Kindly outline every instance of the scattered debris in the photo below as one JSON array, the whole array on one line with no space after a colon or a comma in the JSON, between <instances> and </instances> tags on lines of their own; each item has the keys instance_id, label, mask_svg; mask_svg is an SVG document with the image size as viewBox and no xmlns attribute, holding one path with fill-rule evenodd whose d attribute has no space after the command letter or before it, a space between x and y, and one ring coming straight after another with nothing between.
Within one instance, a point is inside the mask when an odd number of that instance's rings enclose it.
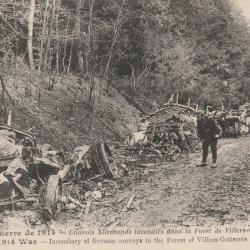
<instances>
[{"instance_id":1,"label":"scattered debris","mask_svg":"<svg viewBox=\"0 0 250 250\"><path fill-rule=\"evenodd\" d=\"M131 209L131 206L134 200L135 196L134 194L133 196L131 196L126 206L128 208L126 209Z\"/></svg>"},{"instance_id":2,"label":"scattered debris","mask_svg":"<svg viewBox=\"0 0 250 250\"><path fill-rule=\"evenodd\" d=\"M93 198L91 193L89 192L88 191L85 195L86 201L87 202L84 213L86 215L88 215L90 208L92 200L92 198Z\"/></svg>"},{"instance_id":3,"label":"scattered debris","mask_svg":"<svg viewBox=\"0 0 250 250\"><path fill-rule=\"evenodd\" d=\"M53 217L55 216L57 203L59 201L61 193L61 181L59 176L57 176L57 172L63 168L60 151L45 151L50 147L40 147L40 151L36 146L36 142L34 138L30 133L7 126L0 126L0 145L2 145L0 152L0 166L1 164L0 172L0 189L5 191L0 194L0 206L14 206L15 203L22 202L30 202L32 203L37 202L51 213ZM38 194L42 191L42 195Z\"/></svg>"},{"instance_id":4,"label":"scattered debris","mask_svg":"<svg viewBox=\"0 0 250 250\"><path fill-rule=\"evenodd\" d=\"M143 176L154 173L155 167L166 161L175 161L176 157L186 151L190 152L197 143L197 137L195 127L194 112L191 108L180 105L168 104L162 109L143 118L137 126L137 132L131 133L124 145L117 144L112 150L106 142L97 142L91 145L83 145L75 148L68 160L60 150L56 150L49 144L37 145L33 136L29 133L6 126L0 127L0 163L0 167L3 166L3 171L0 176L0 186L4 186L5 193L0 193L0 205L13 205L13 191L19 198L14 203L21 201L37 202L41 208L48 213L51 218L55 218L56 213L62 209L67 210L74 210L79 212L79 217L89 214L92 207L99 206L111 206L112 203L105 201L113 197L114 190L118 191L118 185L113 182L134 173L136 180L137 172L141 172L138 176ZM132 195L125 204L119 204L127 198L123 197L113 203L122 205L126 211L132 210L135 195ZM37 224L37 220L30 218L28 224ZM138 167L135 171L131 171L131 162L134 168ZM11 183L8 178L12 178Z\"/></svg>"},{"instance_id":5,"label":"scattered debris","mask_svg":"<svg viewBox=\"0 0 250 250\"><path fill-rule=\"evenodd\" d=\"M129 158L136 155L139 156L139 161L159 163L159 161L163 162L168 161L175 161L178 156L184 152L188 153L193 151L199 142L196 130L196 111L190 107L178 104L166 104L165 107L155 112L148 115L140 121L137 127L137 132L131 133L125 141L125 155Z\"/></svg>"},{"instance_id":6,"label":"scattered debris","mask_svg":"<svg viewBox=\"0 0 250 250\"><path fill-rule=\"evenodd\" d=\"M86 205L84 205L80 202L74 198L70 196L67 197L70 202L80 207L81 208L85 209Z\"/></svg>"}]
</instances>

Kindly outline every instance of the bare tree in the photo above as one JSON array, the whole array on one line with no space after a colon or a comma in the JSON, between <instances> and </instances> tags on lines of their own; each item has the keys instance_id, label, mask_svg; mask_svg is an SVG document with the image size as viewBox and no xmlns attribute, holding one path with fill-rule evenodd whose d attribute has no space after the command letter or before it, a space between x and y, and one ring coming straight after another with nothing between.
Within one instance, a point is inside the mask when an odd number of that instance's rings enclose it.
<instances>
[{"instance_id":1,"label":"bare tree","mask_svg":"<svg viewBox=\"0 0 250 250\"><path fill-rule=\"evenodd\" d=\"M43 22L41 34L41 41L40 45L39 60L39 64L38 68L39 72L41 71L43 59L43 50L44 42L46 34L47 19L47 15L49 3L49 0L46 0L46 2L45 6Z\"/></svg>"},{"instance_id":2,"label":"bare tree","mask_svg":"<svg viewBox=\"0 0 250 250\"><path fill-rule=\"evenodd\" d=\"M95 88L94 71L94 45L93 17L93 10L95 2L95 0L89 0L89 15L88 32L86 38L86 50L85 55L86 69L88 77L89 85L89 90L88 103L91 109L93 108L95 100L94 92Z\"/></svg>"},{"instance_id":3,"label":"bare tree","mask_svg":"<svg viewBox=\"0 0 250 250\"><path fill-rule=\"evenodd\" d=\"M139 89L143 81L148 76L150 72L151 64L150 60L146 60L142 69L139 69L135 67L131 64L130 63L131 71L131 80L133 84L132 87L133 85L134 90ZM133 92L136 93L136 92L137 91Z\"/></svg>"},{"instance_id":4,"label":"bare tree","mask_svg":"<svg viewBox=\"0 0 250 250\"><path fill-rule=\"evenodd\" d=\"M115 46L117 42L121 28L123 16L123 11L125 4L126 0L122 0L122 2L121 6L118 6L118 14L113 26L114 28L114 34L112 40L111 46L109 52L108 58L104 73L104 77L107 81L107 92L109 92L110 84L111 82L109 78L110 70L110 65L112 61L113 54L114 52Z\"/></svg>"},{"instance_id":5,"label":"bare tree","mask_svg":"<svg viewBox=\"0 0 250 250\"><path fill-rule=\"evenodd\" d=\"M35 7L35 0L30 0L29 12L28 29L28 38L27 43L28 51L28 55L30 67L33 71L34 67L33 52L33 25L34 21Z\"/></svg>"},{"instance_id":6,"label":"bare tree","mask_svg":"<svg viewBox=\"0 0 250 250\"><path fill-rule=\"evenodd\" d=\"M55 13L55 9L56 5L55 4L55 0L52 0L52 2L50 8L50 16L48 24L48 33L47 38L45 44L44 54L42 62L42 71L45 71L47 67L47 59L50 48L51 36L52 36L53 28Z\"/></svg>"},{"instance_id":7,"label":"bare tree","mask_svg":"<svg viewBox=\"0 0 250 250\"><path fill-rule=\"evenodd\" d=\"M71 14L69 11L68 15L67 22L65 30L65 34L64 45L63 56L62 60L62 64L64 72L66 71L66 67L65 63L67 52L67 46L68 38L67 40L68 36L68 30Z\"/></svg>"},{"instance_id":8,"label":"bare tree","mask_svg":"<svg viewBox=\"0 0 250 250\"><path fill-rule=\"evenodd\" d=\"M71 63L72 59L73 48L74 44L74 38L71 38L71 42L70 51L68 65L67 70L67 74L71 73L70 72ZM74 27L72 34L73 32L73 36L74 36L75 30L76 27Z\"/></svg>"},{"instance_id":9,"label":"bare tree","mask_svg":"<svg viewBox=\"0 0 250 250\"><path fill-rule=\"evenodd\" d=\"M82 71L83 67L83 57L81 47L81 17L80 19L81 13L81 8L83 5L85 1L86 0L77 0L76 5L76 11L75 24L75 28L77 35L78 39L77 40L77 46L78 64L78 70L81 71Z\"/></svg>"}]
</instances>

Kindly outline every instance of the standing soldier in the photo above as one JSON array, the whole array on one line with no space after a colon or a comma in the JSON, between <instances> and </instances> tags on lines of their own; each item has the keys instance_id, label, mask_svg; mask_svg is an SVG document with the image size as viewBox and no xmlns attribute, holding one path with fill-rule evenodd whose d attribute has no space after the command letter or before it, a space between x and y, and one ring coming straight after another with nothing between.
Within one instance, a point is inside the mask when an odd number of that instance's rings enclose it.
<instances>
[{"instance_id":1,"label":"standing soldier","mask_svg":"<svg viewBox=\"0 0 250 250\"><path fill-rule=\"evenodd\" d=\"M207 159L209 146L211 148L212 156L213 163L211 167L216 169L217 165L217 147L218 139L222 134L222 130L220 126L219 126L214 118L209 118L202 110L198 111L197 120L197 132L200 139L201 139L203 152L201 164L198 166L207 166Z\"/></svg>"}]
</instances>

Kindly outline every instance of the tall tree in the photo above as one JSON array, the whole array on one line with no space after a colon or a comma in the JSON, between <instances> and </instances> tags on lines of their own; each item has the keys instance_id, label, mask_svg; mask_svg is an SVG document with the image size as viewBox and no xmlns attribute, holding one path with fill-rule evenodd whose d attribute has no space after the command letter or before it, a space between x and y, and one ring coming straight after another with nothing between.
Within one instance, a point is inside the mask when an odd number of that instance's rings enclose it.
<instances>
[{"instance_id":1,"label":"tall tree","mask_svg":"<svg viewBox=\"0 0 250 250\"><path fill-rule=\"evenodd\" d=\"M94 70L94 43L95 43L94 39L93 20L93 14L95 2L95 0L89 0L89 15L88 30L86 42L86 51L85 55L86 59L86 69L89 81L89 92L88 103L91 109L94 107L95 98L95 94L94 90L95 90Z\"/></svg>"},{"instance_id":2,"label":"tall tree","mask_svg":"<svg viewBox=\"0 0 250 250\"><path fill-rule=\"evenodd\" d=\"M84 3L84 0L77 0L76 5L76 12L75 23L75 27L77 35L77 48L78 66L78 70L81 72L83 69L83 56L81 48L81 17L80 19L81 13L81 8Z\"/></svg>"},{"instance_id":3,"label":"tall tree","mask_svg":"<svg viewBox=\"0 0 250 250\"><path fill-rule=\"evenodd\" d=\"M35 0L30 0L29 12L28 27L28 38L27 43L28 53L29 63L32 70L34 69L33 51L33 25L34 21L35 7Z\"/></svg>"},{"instance_id":4,"label":"tall tree","mask_svg":"<svg viewBox=\"0 0 250 250\"><path fill-rule=\"evenodd\" d=\"M115 52L115 48L118 38L119 37L122 25L122 19L124 18L123 13L126 0L122 0L122 2L121 6L118 5L117 9L118 9L117 13L117 17L113 25L114 29L113 34L114 32L113 36L107 62L104 73L104 77L106 78L107 82L107 93L109 90L110 86L110 82L111 82L109 78L110 70L110 66Z\"/></svg>"},{"instance_id":5,"label":"tall tree","mask_svg":"<svg viewBox=\"0 0 250 250\"><path fill-rule=\"evenodd\" d=\"M46 30L47 20L47 15L49 3L49 0L46 0L44 13L43 17L43 21L41 33L40 49L39 54L39 63L38 68L39 72L41 71L43 60L43 52L44 42L46 34L45 35Z\"/></svg>"},{"instance_id":6,"label":"tall tree","mask_svg":"<svg viewBox=\"0 0 250 250\"><path fill-rule=\"evenodd\" d=\"M53 32L53 27L55 15L56 0L52 0L50 8L50 15L48 25L48 29L47 40L46 38L44 53L42 65L42 71L44 72L47 68L47 58L49 53L51 41L51 37Z\"/></svg>"}]
</instances>

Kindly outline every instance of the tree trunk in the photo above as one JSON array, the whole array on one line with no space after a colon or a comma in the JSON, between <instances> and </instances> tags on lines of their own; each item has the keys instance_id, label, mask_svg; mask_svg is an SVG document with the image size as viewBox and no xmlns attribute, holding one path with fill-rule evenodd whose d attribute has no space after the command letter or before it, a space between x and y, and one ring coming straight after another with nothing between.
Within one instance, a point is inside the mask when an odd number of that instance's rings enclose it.
<instances>
[{"instance_id":1,"label":"tree trunk","mask_svg":"<svg viewBox=\"0 0 250 250\"><path fill-rule=\"evenodd\" d=\"M39 55L39 62L38 71L40 72L42 67L43 59L44 42L45 36L45 32L47 24L46 19L47 21L47 15L49 3L49 0L46 0L44 15L43 22L41 38L40 50Z\"/></svg>"},{"instance_id":2,"label":"tree trunk","mask_svg":"<svg viewBox=\"0 0 250 250\"><path fill-rule=\"evenodd\" d=\"M90 107L90 109L93 109L95 100L95 91L94 93L95 87L95 82L93 74L94 72L94 43L93 24L93 10L95 2L95 0L90 0L89 20L88 27L88 31L87 40L86 45L87 43L86 54L86 69L88 74L89 82L89 92L88 103Z\"/></svg>"},{"instance_id":3,"label":"tree trunk","mask_svg":"<svg viewBox=\"0 0 250 250\"><path fill-rule=\"evenodd\" d=\"M71 42L70 52L69 57L68 65L67 70L67 74L69 74L71 65L72 58L73 48L74 43L74 39L72 39ZM74 26L73 33L74 35L75 32L75 28Z\"/></svg>"},{"instance_id":4,"label":"tree trunk","mask_svg":"<svg viewBox=\"0 0 250 250\"><path fill-rule=\"evenodd\" d=\"M68 29L70 18L71 13L69 12L68 18L67 21L65 33L64 48L63 58L62 59L63 71L66 72L66 64L65 62L67 54L67 43Z\"/></svg>"},{"instance_id":5,"label":"tree trunk","mask_svg":"<svg viewBox=\"0 0 250 250\"><path fill-rule=\"evenodd\" d=\"M77 46L78 64L78 70L81 72L83 68L83 57L81 47L81 28L80 24L81 22L80 20L81 8L84 3L84 0L77 0L76 5L76 10L75 27L78 39L77 40Z\"/></svg>"},{"instance_id":6,"label":"tree trunk","mask_svg":"<svg viewBox=\"0 0 250 250\"><path fill-rule=\"evenodd\" d=\"M55 11L55 0L52 0L51 12L49 22L49 27L47 39L44 52L42 67L42 70L43 72L46 71L47 65L47 61L48 53L50 49L50 45L51 37L53 31L53 27Z\"/></svg>"},{"instance_id":7,"label":"tree trunk","mask_svg":"<svg viewBox=\"0 0 250 250\"><path fill-rule=\"evenodd\" d=\"M30 0L29 12L28 27L28 39L27 41L28 55L30 67L33 71L34 67L33 52L33 26L35 10L35 0Z\"/></svg>"},{"instance_id":8,"label":"tree trunk","mask_svg":"<svg viewBox=\"0 0 250 250\"><path fill-rule=\"evenodd\" d=\"M60 51L59 38L59 29L58 24L59 14L57 11L56 20L56 32L57 38L56 53L56 72L59 73L59 64L60 54L59 49Z\"/></svg>"},{"instance_id":9,"label":"tree trunk","mask_svg":"<svg viewBox=\"0 0 250 250\"><path fill-rule=\"evenodd\" d=\"M110 50L110 51L107 63L105 68L104 77L107 81L107 90L106 88L107 93L109 92L110 84L111 82L109 78L110 70L110 64L111 64L114 51L115 46L118 38L121 26L121 21L123 13L122 14L125 3L125 0L123 0L122 3L122 4L118 11L118 15L116 20L114 24L114 34L111 45Z\"/></svg>"}]
</instances>

